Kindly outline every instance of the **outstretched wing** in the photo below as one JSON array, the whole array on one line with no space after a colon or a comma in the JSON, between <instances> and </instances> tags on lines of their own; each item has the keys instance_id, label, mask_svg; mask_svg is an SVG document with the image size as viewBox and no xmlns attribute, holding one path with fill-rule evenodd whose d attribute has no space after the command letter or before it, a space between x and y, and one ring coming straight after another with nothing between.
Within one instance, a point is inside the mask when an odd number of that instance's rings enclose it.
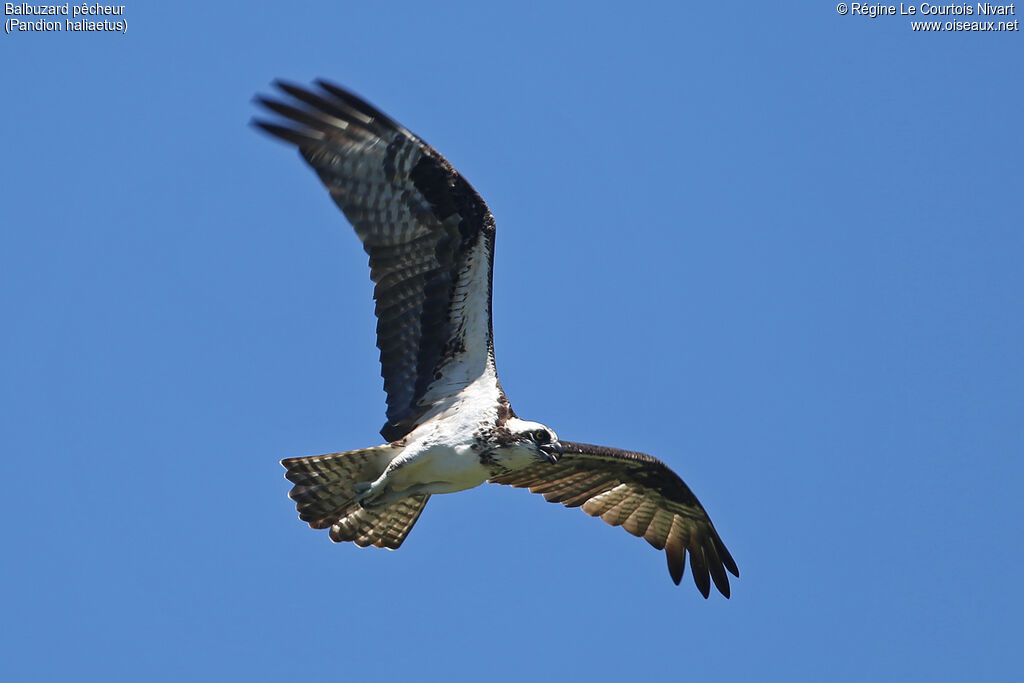
<instances>
[{"instance_id":1,"label":"outstretched wing","mask_svg":"<svg viewBox=\"0 0 1024 683\"><path fill-rule=\"evenodd\" d=\"M490 291L495 224L487 206L466 180L434 149L362 99L328 82L316 81L317 89L307 89L281 82L275 84L292 98L291 103L258 97L257 102L286 119L288 125L256 120L256 126L294 145L318 175L355 230L369 257L378 322L377 337L388 407L387 422L380 432L387 441L396 441L412 430L434 403L462 390L493 364Z\"/></svg>"},{"instance_id":2,"label":"outstretched wing","mask_svg":"<svg viewBox=\"0 0 1024 683\"><path fill-rule=\"evenodd\" d=\"M738 577L738 569L701 504L680 477L661 461L645 454L585 444L561 441L563 453L556 464L537 464L513 473L490 479L495 483L528 488L531 492L541 494L550 502L560 502L569 507L582 506L583 511L614 526L621 526L631 534L645 538L655 548L665 550L670 574L675 583L679 584L684 573L685 557L688 551L694 582L706 599L709 595L711 580L725 597L730 597L730 588L726 570Z\"/></svg>"}]
</instances>

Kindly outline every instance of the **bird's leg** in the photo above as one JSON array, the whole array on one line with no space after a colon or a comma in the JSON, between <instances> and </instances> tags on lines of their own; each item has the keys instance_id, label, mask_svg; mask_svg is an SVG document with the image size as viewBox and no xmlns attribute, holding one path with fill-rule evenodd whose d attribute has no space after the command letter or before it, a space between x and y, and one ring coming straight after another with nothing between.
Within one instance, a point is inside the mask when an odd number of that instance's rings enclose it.
<instances>
[{"instance_id":1,"label":"bird's leg","mask_svg":"<svg viewBox=\"0 0 1024 683\"><path fill-rule=\"evenodd\" d=\"M383 507L405 498L424 493L442 493L451 490L446 482L434 482L418 483L408 487L397 490L393 488L393 478L388 476L395 470L401 468L403 464L392 464L378 479L372 482L360 482L353 485L356 501L364 508L369 509Z\"/></svg>"},{"instance_id":2,"label":"bird's leg","mask_svg":"<svg viewBox=\"0 0 1024 683\"><path fill-rule=\"evenodd\" d=\"M381 475L378 479L372 482L359 482L353 485L353 490L355 494L355 500L364 508L370 508L379 507L386 504L388 496L391 492L385 473Z\"/></svg>"}]
</instances>

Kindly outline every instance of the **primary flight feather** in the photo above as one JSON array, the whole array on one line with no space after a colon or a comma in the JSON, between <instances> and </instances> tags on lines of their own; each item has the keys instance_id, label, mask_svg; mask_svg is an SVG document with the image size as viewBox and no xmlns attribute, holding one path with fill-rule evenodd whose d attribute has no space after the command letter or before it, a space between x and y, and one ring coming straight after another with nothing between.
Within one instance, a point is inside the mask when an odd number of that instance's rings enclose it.
<instances>
[{"instance_id":1,"label":"primary flight feather","mask_svg":"<svg viewBox=\"0 0 1024 683\"><path fill-rule=\"evenodd\" d=\"M621 527L666 552L670 575L677 585L683 576L687 554L696 587L708 598L712 582L726 598L730 593L727 571L738 577L738 569L702 506L681 478L661 461L645 454L560 440L550 427L517 417L500 385L495 367L491 320L491 294L495 221L483 200L445 158L415 135L354 94L325 81L316 81L314 89L276 82L287 99L256 98L260 104L281 117L277 122L256 119L255 125L298 148L354 228L368 255L376 303L377 341L388 406L381 433L387 443L371 448L282 461L301 520L316 528L328 528L331 540L398 549L433 494L451 493L489 482L522 487Z\"/></svg>"}]
</instances>

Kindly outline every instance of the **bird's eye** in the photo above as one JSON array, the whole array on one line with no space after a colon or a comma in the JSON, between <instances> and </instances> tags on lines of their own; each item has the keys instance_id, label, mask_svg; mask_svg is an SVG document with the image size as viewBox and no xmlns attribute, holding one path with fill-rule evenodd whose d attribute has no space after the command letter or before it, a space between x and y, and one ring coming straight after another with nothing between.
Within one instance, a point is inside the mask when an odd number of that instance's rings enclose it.
<instances>
[{"instance_id":1,"label":"bird's eye","mask_svg":"<svg viewBox=\"0 0 1024 683\"><path fill-rule=\"evenodd\" d=\"M551 438L550 434L547 430L541 429L533 431L532 436L538 444L546 444L550 442Z\"/></svg>"}]
</instances>

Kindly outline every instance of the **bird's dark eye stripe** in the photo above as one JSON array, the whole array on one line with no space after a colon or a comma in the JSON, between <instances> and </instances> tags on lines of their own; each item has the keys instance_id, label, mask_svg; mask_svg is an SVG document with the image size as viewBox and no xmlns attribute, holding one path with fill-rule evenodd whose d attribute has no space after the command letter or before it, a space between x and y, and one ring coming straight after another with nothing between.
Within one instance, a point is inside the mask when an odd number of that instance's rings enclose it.
<instances>
[{"instance_id":1,"label":"bird's dark eye stripe","mask_svg":"<svg viewBox=\"0 0 1024 683\"><path fill-rule=\"evenodd\" d=\"M535 441L540 444L545 444L549 442L551 438L549 432L543 429L539 429L534 431L532 435Z\"/></svg>"}]
</instances>

